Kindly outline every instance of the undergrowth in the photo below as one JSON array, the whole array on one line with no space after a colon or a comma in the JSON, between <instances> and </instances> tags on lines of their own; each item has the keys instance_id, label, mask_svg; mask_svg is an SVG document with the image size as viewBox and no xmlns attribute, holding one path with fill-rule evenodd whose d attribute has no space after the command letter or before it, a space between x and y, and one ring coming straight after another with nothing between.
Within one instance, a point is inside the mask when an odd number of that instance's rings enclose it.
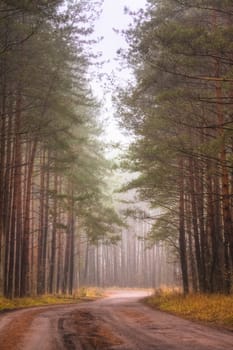
<instances>
[{"instance_id":1,"label":"undergrowth","mask_svg":"<svg viewBox=\"0 0 233 350\"><path fill-rule=\"evenodd\" d=\"M146 299L145 302L150 305L164 311L170 312L188 319L205 322L205 323L222 326L226 327L233 330L233 295L211 294L191 294L184 296L180 292L169 290L156 290L154 294Z\"/></svg>"},{"instance_id":2,"label":"undergrowth","mask_svg":"<svg viewBox=\"0 0 233 350\"><path fill-rule=\"evenodd\" d=\"M0 311L29 307L48 305L65 304L77 303L86 300L95 299L102 296L104 292L98 288L87 288L83 287L76 290L73 295L47 295L30 297L20 298L8 299L0 296Z\"/></svg>"}]
</instances>

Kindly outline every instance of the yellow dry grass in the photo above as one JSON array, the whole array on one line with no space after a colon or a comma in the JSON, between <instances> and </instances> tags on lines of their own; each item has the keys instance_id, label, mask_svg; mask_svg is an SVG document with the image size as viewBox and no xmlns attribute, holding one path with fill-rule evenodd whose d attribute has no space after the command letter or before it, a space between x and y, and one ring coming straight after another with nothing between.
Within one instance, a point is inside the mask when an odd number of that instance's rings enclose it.
<instances>
[{"instance_id":1,"label":"yellow dry grass","mask_svg":"<svg viewBox=\"0 0 233 350\"><path fill-rule=\"evenodd\" d=\"M82 287L78 289L74 292L74 297L79 298L96 298L100 297L104 295L104 293L102 289L97 287Z\"/></svg>"},{"instance_id":2,"label":"yellow dry grass","mask_svg":"<svg viewBox=\"0 0 233 350\"><path fill-rule=\"evenodd\" d=\"M193 320L201 321L206 323L215 325L220 326L224 326L228 328L233 330L233 295L211 294L212 295L204 294L192 294L185 296L180 293L180 292L172 290L158 290L150 297L146 299L146 303L163 311L167 311L186 318Z\"/></svg>"},{"instance_id":3,"label":"yellow dry grass","mask_svg":"<svg viewBox=\"0 0 233 350\"><path fill-rule=\"evenodd\" d=\"M47 295L31 297L21 298L8 299L0 296L0 311L5 310L29 307L48 305L64 304L77 303L86 299L94 299L98 297L102 296L100 289L94 288L79 288L72 296L62 295Z\"/></svg>"}]
</instances>

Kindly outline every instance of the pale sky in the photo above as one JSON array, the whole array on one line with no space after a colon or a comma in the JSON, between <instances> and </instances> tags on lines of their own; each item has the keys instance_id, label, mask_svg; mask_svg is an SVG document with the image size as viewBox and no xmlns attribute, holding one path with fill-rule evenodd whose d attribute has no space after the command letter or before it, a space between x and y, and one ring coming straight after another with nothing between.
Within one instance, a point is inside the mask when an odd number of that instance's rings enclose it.
<instances>
[{"instance_id":1,"label":"pale sky","mask_svg":"<svg viewBox=\"0 0 233 350\"><path fill-rule=\"evenodd\" d=\"M113 28L121 30L127 28L131 20L130 16L124 14L124 8L127 7L131 10L137 10L141 8L145 7L146 0L104 0L103 11L99 19L96 24L95 29L97 34L104 37L102 42L99 46L100 50L102 50L104 54L104 57L112 59L115 55L116 51L121 47L125 47L126 45L124 40L121 36L116 34L113 30Z\"/></svg>"},{"instance_id":2,"label":"pale sky","mask_svg":"<svg viewBox=\"0 0 233 350\"><path fill-rule=\"evenodd\" d=\"M130 79L130 72L126 70L122 73L120 65L116 60L116 53L119 48L126 48L127 46L125 40L121 35L114 32L113 28L121 30L126 29L132 20L129 15L124 15L124 8L127 7L131 10L135 11L145 7L146 0L104 0L103 9L101 16L96 22L95 31L95 36L103 37L103 40L97 45L96 50L102 52L103 60L108 61L102 66L101 73L105 74L105 73L109 74L114 83L115 79L117 83L118 81ZM113 116L114 112L111 101L111 95L107 93L102 86L97 83L93 83L93 88L95 93L100 99L104 101L104 107L102 113L102 119L103 117L106 133L106 138L107 142L119 142L123 144L127 142L126 138L121 133ZM103 85L107 82L103 76L102 81Z\"/></svg>"}]
</instances>

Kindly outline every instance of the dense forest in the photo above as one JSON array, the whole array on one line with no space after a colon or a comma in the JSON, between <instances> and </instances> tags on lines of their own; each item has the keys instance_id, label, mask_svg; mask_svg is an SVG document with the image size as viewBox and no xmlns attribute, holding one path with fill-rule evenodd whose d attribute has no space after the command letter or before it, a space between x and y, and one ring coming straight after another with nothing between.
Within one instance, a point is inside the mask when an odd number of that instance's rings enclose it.
<instances>
[{"instance_id":1,"label":"dense forest","mask_svg":"<svg viewBox=\"0 0 233 350\"><path fill-rule=\"evenodd\" d=\"M98 62L98 58L93 52L92 47L95 43L91 36L93 32L93 23L100 10L101 2L71 1L22 1L0 1L0 106L1 110L0 141L0 155L1 159L0 180L0 293L8 298L59 293L72 294L79 286L86 285L108 286L118 284L124 286L143 286L143 259L138 255L140 267L133 282L126 278L122 271L128 269L128 276L135 272L128 261L135 258L129 256L134 253L117 243L129 230L113 206L107 179L111 172L112 162L105 159L99 118L100 105L93 95L90 82L90 73ZM142 244L136 253L147 254ZM138 238L134 234L130 244L136 244ZM154 285L148 276L147 285ZM118 278L112 273L118 269ZM122 242L130 239L125 236Z\"/></svg>"},{"instance_id":2,"label":"dense forest","mask_svg":"<svg viewBox=\"0 0 233 350\"><path fill-rule=\"evenodd\" d=\"M94 23L101 10L102 1L22 0L0 0L0 273L0 294L9 298L48 294L73 294L76 288L86 285L132 287L158 287L163 284L172 285L183 285L184 292L232 293L233 278L233 118L232 114L233 94L233 5L231 0L147 0L146 8L134 14L125 7L125 11L134 21L123 33L129 49L118 51L119 58L133 73L126 86L119 85L113 93L119 124L134 137L121 163L121 170L130 181L118 184L118 192L125 192L125 201L118 193L118 203L112 196L115 165L106 156L105 145L102 139L101 104L94 96L91 86L93 75L101 64L101 59L93 48L97 41L93 39ZM127 201L131 190L137 193L137 198ZM136 200L139 208L130 207Z\"/></svg>"},{"instance_id":3,"label":"dense forest","mask_svg":"<svg viewBox=\"0 0 233 350\"><path fill-rule=\"evenodd\" d=\"M179 287L181 282L181 276L179 262L176 249L172 246L162 241L151 244L151 240L147 238L151 228L151 223L140 218L127 218L127 226L123 228L121 234L119 242L112 244L103 240L98 241L96 245L84 244L80 245L78 271L79 285L84 286L88 286L134 288L154 288L171 287L169 288ZM83 260L87 263L82 264Z\"/></svg>"},{"instance_id":4,"label":"dense forest","mask_svg":"<svg viewBox=\"0 0 233 350\"><path fill-rule=\"evenodd\" d=\"M109 170L109 165L103 155L103 146L99 139L100 129L97 118L99 107L92 95L88 79L88 67L96 60L90 49L92 43L89 37L92 32L92 24L98 9L98 2L70 1L66 4L61 1L0 1L0 107L1 111L0 142L0 156L1 160L0 177L0 291L7 297L12 297L50 293L72 293L74 286L77 232L84 232L90 241L96 241L105 236L115 236L114 229L121 226L122 222L106 197L104 176Z\"/></svg>"},{"instance_id":5,"label":"dense forest","mask_svg":"<svg viewBox=\"0 0 233 350\"><path fill-rule=\"evenodd\" d=\"M162 212L155 221L150 234L151 239L156 241L162 239L176 241L178 246L182 273L183 287L185 294L190 291L230 293L232 289L233 277L233 184L233 117L232 113L233 95L233 49L232 45L233 25L233 5L231 0L220 1L216 0L148 0L146 10L131 14L134 18L134 23L124 34L129 46L127 51L120 50L119 54L131 67L134 77L126 88L121 88L116 102L120 111L121 122L134 136L134 141L130 147L129 154L124 166L140 175L124 187L126 189L137 188L142 200L150 202L153 208L161 208Z\"/></svg>"}]
</instances>

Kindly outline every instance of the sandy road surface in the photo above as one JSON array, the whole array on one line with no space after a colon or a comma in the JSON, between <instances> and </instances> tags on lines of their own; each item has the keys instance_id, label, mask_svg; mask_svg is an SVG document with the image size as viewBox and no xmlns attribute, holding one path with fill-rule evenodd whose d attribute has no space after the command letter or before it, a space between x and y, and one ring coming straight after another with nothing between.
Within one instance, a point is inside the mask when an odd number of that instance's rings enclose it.
<instances>
[{"instance_id":1,"label":"sandy road surface","mask_svg":"<svg viewBox=\"0 0 233 350\"><path fill-rule=\"evenodd\" d=\"M233 332L221 331L190 322L165 313L153 310L138 302L139 297L144 297L146 293L141 291L135 292L113 291L108 298L94 302L75 305L44 307L11 312L0 316L0 350L91 350L95 349L102 350L106 349L137 350L150 350L154 349L161 350L233 350Z\"/></svg>"}]
</instances>

